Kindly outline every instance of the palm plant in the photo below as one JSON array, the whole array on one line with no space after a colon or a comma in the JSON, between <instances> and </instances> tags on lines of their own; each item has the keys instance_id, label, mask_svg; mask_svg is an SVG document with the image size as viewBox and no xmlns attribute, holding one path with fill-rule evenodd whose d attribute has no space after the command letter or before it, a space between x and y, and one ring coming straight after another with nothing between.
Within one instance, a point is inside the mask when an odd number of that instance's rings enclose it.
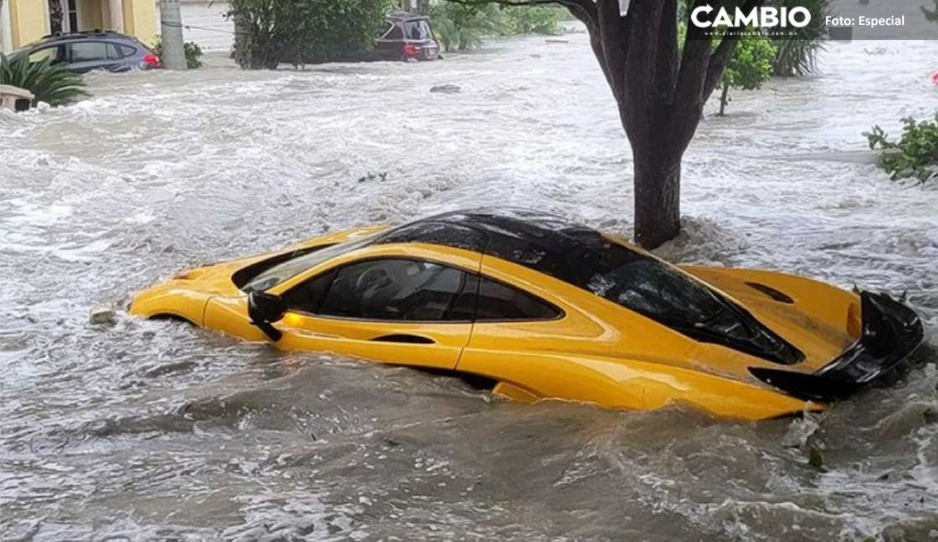
<instances>
[{"instance_id":1,"label":"palm plant","mask_svg":"<svg viewBox=\"0 0 938 542\"><path fill-rule=\"evenodd\" d=\"M0 53L0 82L7 85L23 88L31 92L35 97L35 102L46 102L53 106L71 103L80 97L88 95L83 89L84 83L80 75L71 72L63 65L53 63L53 58L47 58L31 62L27 54L16 54L9 56Z\"/></svg>"},{"instance_id":2,"label":"palm plant","mask_svg":"<svg viewBox=\"0 0 938 542\"><path fill-rule=\"evenodd\" d=\"M772 40L777 51L773 65L773 75L785 77L808 75L816 70L817 55L825 48L823 38L826 28L824 23L827 17L831 14L830 5L831 0L774 0L771 4L777 7L785 7L790 10L798 6L807 8L812 15L810 23L802 28L793 28L794 35L788 37L784 39Z\"/></svg>"}]
</instances>

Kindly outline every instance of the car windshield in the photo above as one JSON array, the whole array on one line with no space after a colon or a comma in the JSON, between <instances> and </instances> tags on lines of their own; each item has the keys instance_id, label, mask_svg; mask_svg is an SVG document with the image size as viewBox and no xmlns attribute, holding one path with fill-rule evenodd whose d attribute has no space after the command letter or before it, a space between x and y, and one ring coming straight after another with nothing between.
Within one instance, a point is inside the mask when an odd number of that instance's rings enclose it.
<instances>
[{"instance_id":1,"label":"car windshield","mask_svg":"<svg viewBox=\"0 0 938 542\"><path fill-rule=\"evenodd\" d=\"M423 19L413 20L404 22L406 37L407 39L418 40L426 40L431 38L431 33L429 25L427 21Z\"/></svg>"},{"instance_id":2,"label":"car windshield","mask_svg":"<svg viewBox=\"0 0 938 542\"><path fill-rule=\"evenodd\" d=\"M582 287L602 297L698 340L724 344L782 363L793 363L799 359L797 353L747 312L676 268L606 239L601 249L594 253L594 259L582 262L591 272Z\"/></svg>"},{"instance_id":3,"label":"car windshield","mask_svg":"<svg viewBox=\"0 0 938 542\"><path fill-rule=\"evenodd\" d=\"M347 241L311 252L306 252L266 269L248 281L241 289L246 292L259 291L265 291L276 286L301 273L331 259L353 251L366 245L372 241L373 235Z\"/></svg>"},{"instance_id":4,"label":"car windshield","mask_svg":"<svg viewBox=\"0 0 938 542\"><path fill-rule=\"evenodd\" d=\"M632 249L592 229L556 217L527 215L520 218L508 216L487 216L489 239L484 249L487 254L519 264L556 278L588 291L697 340L725 345L780 363L795 363L801 359L798 352L742 308L680 270L661 261Z\"/></svg>"},{"instance_id":5,"label":"car windshield","mask_svg":"<svg viewBox=\"0 0 938 542\"><path fill-rule=\"evenodd\" d=\"M641 314L660 320L696 326L712 321L716 317L725 312L726 304L706 288L656 260L632 252L634 256L597 269L585 285L587 289L598 295Z\"/></svg>"}]
</instances>

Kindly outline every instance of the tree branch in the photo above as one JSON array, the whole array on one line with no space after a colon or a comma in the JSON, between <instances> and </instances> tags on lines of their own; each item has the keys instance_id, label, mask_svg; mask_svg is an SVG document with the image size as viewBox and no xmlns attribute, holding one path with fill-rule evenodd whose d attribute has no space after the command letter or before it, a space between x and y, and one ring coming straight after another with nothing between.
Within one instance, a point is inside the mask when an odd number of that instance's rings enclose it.
<instances>
[{"instance_id":1,"label":"tree branch","mask_svg":"<svg viewBox=\"0 0 938 542\"><path fill-rule=\"evenodd\" d=\"M607 80L618 102L621 103L626 92L625 87L625 65L628 47L628 28L627 23L621 12L618 0L597 0L596 8L598 23L597 28L599 45L603 54L603 61L606 66Z\"/></svg>"},{"instance_id":2,"label":"tree branch","mask_svg":"<svg viewBox=\"0 0 938 542\"><path fill-rule=\"evenodd\" d=\"M703 96L711 46L711 40L705 29L698 27L691 22L691 15L697 7L709 3L708 0L695 0L687 9L685 25L686 30L684 47L681 57L674 99L674 107L672 118L673 124L679 124L684 125L691 121L695 126L705 102ZM674 126L677 132L671 137L678 143L684 145L686 131L679 126Z\"/></svg>"},{"instance_id":3,"label":"tree branch","mask_svg":"<svg viewBox=\"0 0 938 542\"><path fill-rule=\"evenodd\" d=\"M703 101L706 102L720 81L724 70L727 64L733 56L741 34L745 29L739 31L723 37L720 43L712 54L709 61L707 71L703 92ZM746 0L742 8L743 11L747 13L763 4L765 0Z\"/></svg>"},{"instance_id":4,"label":"tree branch","mask_svg":"<svg viewBox=\"0 0 938 542\"><path fill-rule=\"evenodd\" d=\"M665 4L661 16L657 49L657 64L655 68L655 77L656 93L664 104L673 103L678 67L678 43L677 0L662 0Z\"/></svg>"},{"instance_id":5,"label":"tree branch","mask_svg":"<svg viewBox=\"0 0 938 542\"><path fill-rule=\"evenodd\" d=\"M625 60L623 74L625 89L620 100L620 107L631 121L625 124L628 138L647 138L652 128L651 121L655 116L654 112L662 102L656 94L657 49L662 16L666 2L661 0L640 0L631 2L625 18L623 30L626 36ZM615 3L618 10L618 0L605 0L609 3Z\"/></svg>"}]
</instances>

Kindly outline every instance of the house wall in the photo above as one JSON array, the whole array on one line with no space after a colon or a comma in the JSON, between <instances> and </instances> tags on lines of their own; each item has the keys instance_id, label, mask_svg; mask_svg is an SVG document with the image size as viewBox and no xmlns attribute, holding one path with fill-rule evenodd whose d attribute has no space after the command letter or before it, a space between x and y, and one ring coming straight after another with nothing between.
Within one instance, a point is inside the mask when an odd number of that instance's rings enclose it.
<instances>
[{"instance_id":1,"label":"house wall","mask_svg":"<svg viewBox=\"0 0 938 542\"><path fill-rule=\"evenodd\" d=\"M116 30L135 37L148 44L152 42L156 32L156 4L151 0L79 0L79 30ZM48 34L50 29L47 0L3 0L3 12L9 12L9 38L4 34L0 43L4 40L10 42L15 49L39 39ZM111 24L111 9L119 6L123 9L122 24ZM6 15L0 11L0 16Z\"/></svg>"},{"instance_id":2,"label":"house wall","mask_svg":"<svg viewBox=\"0 0 938 542\"><path fill-rule=\"evenodd\" d=\"M13 48L16 48L39 39L48 33L49 25L46 0L5 0L10 3L9 7Z\"/></svg>"},{"instance_id":3,"label":"house wall","mask_svg":"<svg viewBox=\"0 0 938 542\"><path fill-rule=\"evenodd\" d=\"M104 30L109 29L105 22L105 17L103 12L101 0L76 0L79 4L79 30L96 30L94 29Z\"/></svg>"},{"instance_id":4,"label":"house wall","mask_svg":"<svg viewBox=\"0 0 938 542\"><path fill-rule=\"evenodd\" d=\"M149 45L153 43L156 33L157 8L155 3L151 0L122 0L124 34L134 35L144 43Z\"/></svg>"}]
</instances>

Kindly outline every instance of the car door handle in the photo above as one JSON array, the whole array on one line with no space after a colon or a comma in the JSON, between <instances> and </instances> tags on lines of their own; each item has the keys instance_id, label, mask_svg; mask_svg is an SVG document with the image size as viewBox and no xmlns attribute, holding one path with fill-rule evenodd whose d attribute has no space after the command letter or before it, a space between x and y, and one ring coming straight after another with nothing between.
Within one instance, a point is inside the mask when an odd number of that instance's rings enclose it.
<instances>
[{"instance_id":1,"label":"car door handle","mask_svg":"<svg viewBox=\"0 0 938 542\"><path fill-rule=\"evenodd\" d=\"M390 334L388 335L384 335L372 338L371 341L378 342L385 342L407 344L434 344L437 342L432 339L427 337L417 335L405 334Z\"/></svg>"}]
</instances>

